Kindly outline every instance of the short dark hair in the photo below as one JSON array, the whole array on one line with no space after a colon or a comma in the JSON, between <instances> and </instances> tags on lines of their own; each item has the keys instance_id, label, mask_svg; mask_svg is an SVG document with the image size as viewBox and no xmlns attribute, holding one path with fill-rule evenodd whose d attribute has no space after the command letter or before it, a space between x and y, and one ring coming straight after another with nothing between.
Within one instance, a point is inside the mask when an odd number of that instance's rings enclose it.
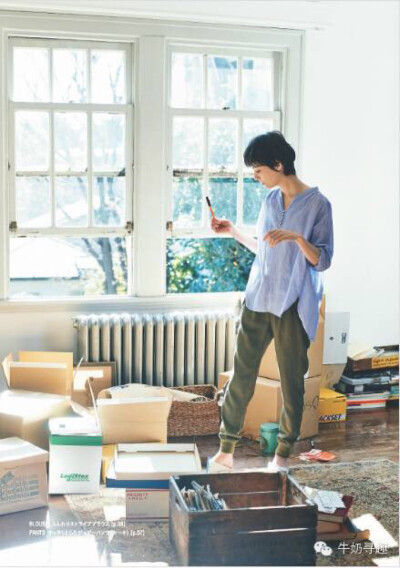
<instances>
[{"instance_id":1,"label":"short dark hair","mask_svg":"<svg viewBox=\"0 0 400 568\"><path fill-rule=\"evenodd\" d=\"M244 161L247 166L265 165L275 170L278 162L282 163L283 167L283 171L285 175L295 175L296 171L294 166L294 162L296 155L294 150L291 145L287 142L281 132L277 131L271 131L265 134L262 134L252 139L245 150L244 155Z\"/></svg>"}]
</instances>

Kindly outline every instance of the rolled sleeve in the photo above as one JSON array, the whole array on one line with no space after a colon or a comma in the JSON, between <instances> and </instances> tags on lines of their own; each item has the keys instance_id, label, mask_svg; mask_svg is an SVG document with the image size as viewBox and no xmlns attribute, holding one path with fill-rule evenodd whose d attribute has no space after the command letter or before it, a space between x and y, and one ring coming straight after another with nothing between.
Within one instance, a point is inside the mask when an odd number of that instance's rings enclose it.
<instances>
[{"instance_id":1,"label":"rolled sleeve","mask_svg":"<svg viewBox=\"0 0 400 568\"><path fill-rule=\"evenodd\" d=\"M318 213L315 224L313 228L310 240L311 244L312 244L319 249L320 253L319 259L317 264L312 266L313 269L319 272L324 271L330 267L333 255L333 251L334 247L333 242L333 227L332 210L331 205L328 200L326 200Z\"/></svg>"}]
</instances>

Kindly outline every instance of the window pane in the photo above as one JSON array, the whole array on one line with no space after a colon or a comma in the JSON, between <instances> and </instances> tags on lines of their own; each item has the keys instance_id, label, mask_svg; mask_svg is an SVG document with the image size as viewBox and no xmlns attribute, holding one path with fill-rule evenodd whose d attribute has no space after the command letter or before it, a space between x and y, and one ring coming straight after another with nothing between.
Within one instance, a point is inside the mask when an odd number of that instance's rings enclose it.
<instances>
[{"instance_id":1,"label":"window pane","mask_svg":"<svg viewBox=\"0 0 400 568\"><path fill-rule=\"evenodd\" d=\"M127 274L128 250L131 246L131 240L119 237L111 238L57 238L37 237L35 238L10 238L10 274L11 282L10 291L12 297L81 296L87 296L111 294L127 294Z\"/></svg>"},{"instance_id":2,"label":"window pane","mask_svg":"<svg viewBox=\"0 0 400 568\"><path fill-rule=\"evenodd\" d=\"M104 172L111 171L119 171L125 167L125 115L109 113L93 113L93 133L92 137L93 153L93 170Z\"/></svg>"},{"instance_id":3,"label":"window pane","mask_svg":"<svg viewBox=\"0 0 400 568\"><path fill-rule=\"evenodd\" d=\"M208 56L207 60L208 80L208 108L217 109L221 109L225 108L232 109L237 109L237 77L238 63L237 58L214 56Z\"/></svg>"},{"instance_id":4,"label":"window pane","mask_svg":"<svg viewBox=\"0 0 400 568\"><path fill-rule=\"evenodd\" d=\"M51 223L50 190L50 181L48 176L22 177L16 176L16 209L17 223L19 227L27 227L34 228L49 227Z\"/></svg>"},{"instance_id":5,"label":"window pane","mask_svg":"<svg viewBox=\"0 0 400 568\"><path fill-rule=\"evenodd\" d=\"M123 226L125 218L125 177L111 177L95 176L93 180L93 196L94 224L98 226Z\"/></svg>"},{"instance_id":6,"label":"window pane","mask_svg":"<svg viewBox=\"0 0 400 568\"><path fill-rule=\"evenodd\" d=\"M171 106L181 108L199 108L203 106L202 102L203 96L203 55L195 54L172 53L172 60L171 89Z\"/></svg>"},{"instance_id":7,"label":"window pane","mask_svg":"<svg viewBox=\"0 0 400 568\"><path fill-rule=\"evenodd\" d=\"M237 121L229 119L210 119L209 124L209 166L210 170L219 172L224 171L236 171L237 167Z\"/></svg>"},{"instance_id":8,"label":"window pane","mask_svg":"<svg viewBox=\"0 0 400 568\"><path fill-rule=\"evenodd\" d=\"M91 102L98 103L112 103L121 104L126 102L125 65L125 52L121 51L101 50L91 50Z\"/></svg>"},{"instance_id":9,"label":"window pane","mask_svg":"<svg viewBox=\"0 0 400 568\"><path fill-rule=\"evenodd\" d=\"M258 119L245 119L243 122L243 152L251 140L258 135L266 133L273 130L273 121L266 119L262 120Z\"/></svg>"},{"instance_id":10,"label":"window pane","mask_svg":"<svg viewBox=\"0 0 400 568\"><path fill-rule=\"evenodd\" d=\"M257 221L263 198L267 195L267 189L261 184L254 179L245 177L244 179L243 192L243 224L254 226Z\"/></svg>"},{"instance_id":11,"label":"window pane","mask_svg":"<svg viewBox=\"0 0 400 568\"><path fill-rule=\"evenodd\" d=\"M47 112L35 111L17 111L15 114L15 155L16 171L47 171L49 168L49 116Z\"/></svg>"},{"instance_id":12,"label":"window pane","mask_svg":"<svg viewBox=\"0 0 400 568\"><path fill-rule=\"evenodd\" d=\"M45 48L31 48L15 47L13 51L14 56L13 61L13 101L36 102L44 102L49 100L49 50Z\"/></svg>"},{"instance_id":13,"label":"window pane","mask_svg":"<svg viewBox=\"0 0 400 568\"><path fill-rule=\"evenodd\" d=\"M216 217L228 219L235 223L237 219L237 178L223 177L211 177L209 180L210 198Z\"/></svg>"},{"instance_id":14,"label":"window pane","mask_svg":"<svg viewBox=\"0 0 400 568\"><path fill-rule=\"evenodd\" d=\"M273 110L273 83L272 74L273 68L272 64L273 60L269 58L267 59L256 58L252 59L244 59L242 70L242 101L243 109L250 110L262 110L266 111Z\"/></svg>"},{"instance_id":15,"label":"window pane","mask_svg":"<svg viewBox=\"0 0 400 568\"><path fill-rule=\"evenodd\" d=\"M173 123L173 169L200 170L203 168L203 118L187 117L175 117Z\"/></svg>"},{"instance_id":16,"label":"window pane","mask_svg":"<svg viewBox=\"0 0 400 568\"><path fill-rule=\"evenodd\" d=\"M87 102L87 51L80 49L53 49L53 100L56 102L69 102L82 103Z\"/></svg>"},{"instance_id":17,"label":"window pane","mask_svg":"<svg viewBox=\"0 0 400 568\"><path fill-rule=\"evenodd\" d=\"M58 112L54 114L54 138L55 152L54 161L56 171L61 172L71 171L80 172L86 171L87 167L87 117L85 113L71 112Z\"/></svg>"},{"instance_id":18,"label":"window pane","mask_svg":"<svg viewBox=\"0 0 400 568\"><path fill-rule=\"evenodd\" d=\"M56 176L55 181L56 217L56 226L61 227L80 227L88 225L88 187L87 178L74 176Z\"/></svg>"},{"instance_id":19,"label":"window pane","mask_svg":"<svg viewBox=\"0 0 400 568\"><path fill-rule=\"evenodd\" d=\"M200 226L202 221L202 178L185 177L175 177L173 181L173 221L176 228Z\"/></svg>"},{"instance_id":20,"label":"window pane","mask_svg":"<svg viewBox=\"0 0 400 568\"><path fill-rule=\"evenodd\" d=\"M167 293L196 293L213 292L244 291L254 255L244 247L231 238L212 238L210 239L167 239Z\"/></svg>"}]
</instances>

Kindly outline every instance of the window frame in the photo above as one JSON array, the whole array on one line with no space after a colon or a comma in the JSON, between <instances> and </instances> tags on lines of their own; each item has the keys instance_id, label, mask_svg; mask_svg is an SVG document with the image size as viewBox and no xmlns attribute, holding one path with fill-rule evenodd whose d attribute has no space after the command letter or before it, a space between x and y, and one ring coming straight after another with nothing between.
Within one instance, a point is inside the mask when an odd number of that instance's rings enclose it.
<instances>
[{"instance_id":1,"label":"window frame","mask_svg":"<svg viewBox=\"0 0 400 568\"><path fill-rule=\"evenodd\" d=\"M257 49L251 47L235 46L229 46L223 47L211 45L187 45L183 42L179 43L171 43L168 48L167 71L167 114L168 118L167 139L167 164L168 179L167 190L168 194L167 211L168 225L167 223L168 238L215 238L215 234L207 224L209 214L205 198L209 193L208 184L209 180L208 155L208 129L209 119L215 118L228 119L238 119L237 143L237 221L236 225L240 230L244 230L253 236L255 235L255 225L251 226L243 223L243 181L246 170L243 164L243 152L242 148L243 132L243 121L247 119L258 119L271 120L275 131L282 128L283 118L282 103L285 97L283 76L285 71L285 51L271 48ZM172 59L173 53L191 53L205 56L216 55L238 57L238 81L237 85L238 105L240 107L242 91L242 73L241 62L243 58L251 57L270 58L273 62L273 110L265 111L254 111L242 109L209 109L206 104L207 90L207 68L206 57L203 58L203 97L204 107L199 109L172 107L171 100ZM200 117L204 119L203 128L203 146L204 166L203 170L202 213L201 227L174 227L173 214L173 169L172 165L173 127L173 118L182 116L193 117ZM232 238L228 235L221 234L220 238Z\"/></svg>"},{"instance_id":2,"label":"window frame","mask_svg":"<svg viewBox=\"0 0 400 568\"><path fill-rule=\"evenodd\" d=\"M134 258L133 271L134 287L132 296L71 297L22 300L8 298L9 259L8 212L8 111L6 85L3 84L1 94L0 120L3 125L0 141L3 158L0 163L0 311L39 311L43 308L66 312L73 310L110 311L123 308L146 309L178 308L215 305L220 307L236 305L243 294L237 292L166 295L166 238L170 237L166 229L168 197L166 189L167 178L165 146L166 98L166 49L170 43L222 46L244 46L264 49L268 47L282 51L285 62L283 81L284 92L282 130L297 150L297 166L301 172L301 148L300 144L302 99L302 65L304 53L304 31L300 29L282 29L258 25L199 23L172 20L86 15L74 15L10 11L0 13L0 75L4 80L9 72L9 58L8 41L10 37L51 38L66 40L130 43L136 65L132 77L132 95L137 109L133 123L135 144L133 150L135 168L133 172L134 191L133 196L134 233L133 244ZM148 137L148 130L154 131L157 136L150 148ZM146 161L149 147L152 153L152 165Z\"/></svg>"},{"instance_id":3,"label":"window frame","mask_svg":"<svg viewBox=\"0 0 400 568\"><path fill-rule=\"evenodd\" d=\"M31 237L61 237L90 238L97 237L108 238L119 237L126 238L128 271L126 296L131 296L133 292L133 270L130 238L133 232L133 108L132 85L133 55L132 44L100 41L17 37L13 36L8 39L9 59L7 92L8 114L8 166L9 244L12 238ZM101 176L118 177L118 171L105 171L95 170L93 163L92 128L95 113L123 115L125 119L124 146L125 170L124 180L125 182L123 219L120 225L101 226L94 223L93 197L94 193L94 178ZM16 113L20 111L47 111L49 119L49 162L47 171L25 171L17 172L15 156L15 131ZM49 50L49 102L35 102L15 101L13 92L14 80L13 57L14 49L19 47L34 48L42 47ZM55 116L56 112L82 112L86 119L87 171L56 172L54 164ZM53 66L53 49L84 49L86 54L87 103L72 102L52 102ZM90 59L92 50L105 51L119 51L125 54L125 103L91 103L91 68ZM51 227L18 227L17 216L16 206L17 198L16 181L18 176L48 176L50 185L50 209ZM86 178L88 191L87 212L87 226L71 227L56 226L56 180L77 176ZM11 286L11 278L8 279L7 294Z\"/></svg>"}]
</instances>

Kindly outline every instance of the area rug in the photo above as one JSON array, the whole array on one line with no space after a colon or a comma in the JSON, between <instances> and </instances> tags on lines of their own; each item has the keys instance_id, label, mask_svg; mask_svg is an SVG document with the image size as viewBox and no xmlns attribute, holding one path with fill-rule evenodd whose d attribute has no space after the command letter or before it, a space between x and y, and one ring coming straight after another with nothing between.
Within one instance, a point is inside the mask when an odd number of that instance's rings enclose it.
<instances>
[{"instance_id":1,"label":"area rug","mask_svg":"<svg viewBox=\"0 0 400 568\"><path fill-rule=\"evenodd\" d=\"M372 515L394 539L398 543L399 525L399 492L398 465L392 461L384 459L371 460L346 463L335 463L298 466L291 468L291 473L301 484L328 490L335 490L347 495L352 495L354 499L349 516L354 519L367 514ZM328 543L332 550L332 555L328 557L318 554L317 559L317 566L375 566L374 558L392 557L398 555L398 547L391 547L373 548L367 543L358 543L345 550L343 545L339 548L340 543Z\"/></svg>"},{"instance_id":2,"label":"area rug","mask_svg":"<svg viewBox=\"0 0 400 568\"><path fill-rule=\"evenodd\" d=\"M98 495L68 495L66 499L73 514L86 530L90 530L95 536L99 552L110 566L121 563L156 563L160 565L177 565L177 560L169 542L168 523L139 523L125 521L125 490L109 489L102 487ZM379 459L349 463L301 465L291 468L292 475L302 484L320 488L336 490L354 497L350 517L355 518L365 514L372 514L390 534L398 542L399 513L398 496L398 466L390 460ZM398 547L385 550L365 550L363 544L345 550L339 547L339 543L329 543L333 553L329 556L317 555L317 566L374 566L377 556L381 559L398 555Z\"/></svg>"}]
</instances>

